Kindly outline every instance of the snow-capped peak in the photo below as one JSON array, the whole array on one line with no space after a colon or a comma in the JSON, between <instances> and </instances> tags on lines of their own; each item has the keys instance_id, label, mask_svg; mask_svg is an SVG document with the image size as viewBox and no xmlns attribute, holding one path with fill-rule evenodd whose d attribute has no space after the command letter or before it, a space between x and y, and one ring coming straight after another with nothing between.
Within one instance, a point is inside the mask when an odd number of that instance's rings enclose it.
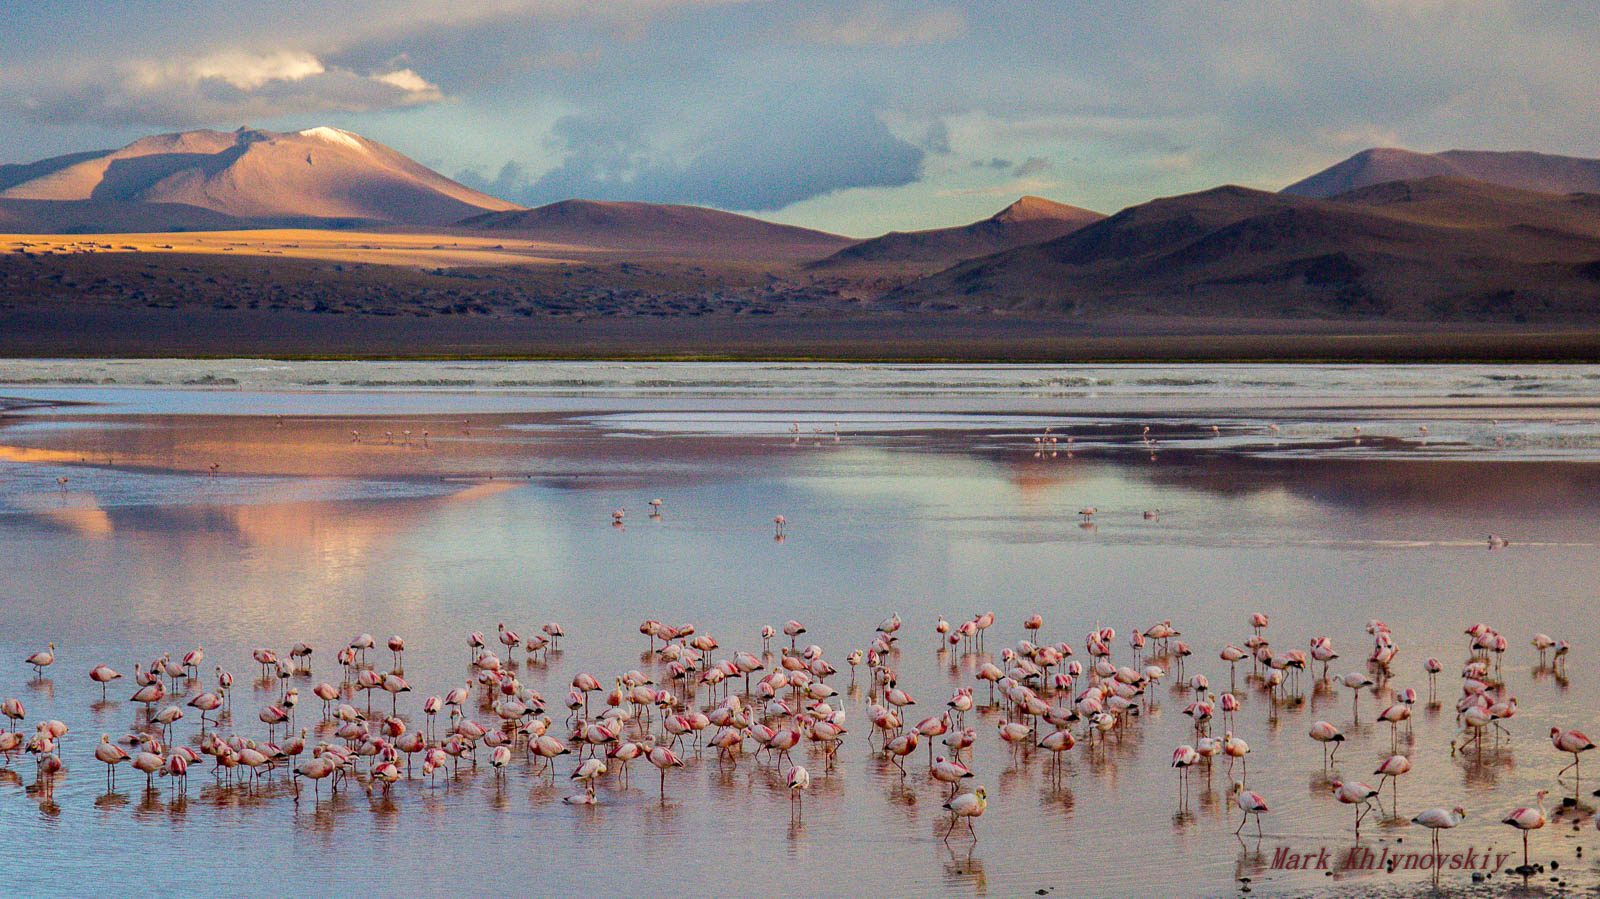
<instances>
[{"instance_id":1,"label":"snow-capped peak","mask_svg":"<svg viewBox=\"0 0 1600 899\"><path fill-rule=\"evenodd\" d=\"M318 126L297 132L300 136L316 138L335 144L362 151L366 149L358 135L328 126Z\"/></svg>"}]
</instances>

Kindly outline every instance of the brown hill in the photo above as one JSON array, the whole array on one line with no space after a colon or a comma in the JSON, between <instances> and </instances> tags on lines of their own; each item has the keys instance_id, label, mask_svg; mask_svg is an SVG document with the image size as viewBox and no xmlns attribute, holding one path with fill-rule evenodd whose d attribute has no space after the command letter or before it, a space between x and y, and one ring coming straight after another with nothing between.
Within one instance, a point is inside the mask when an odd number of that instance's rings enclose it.
<instances>
[{"instance_id":1,"label":"brown hill","mask_svg":"<svg viewBox=\"0 0 1600 899\"><path fill-rule=\"evenodd\" d=\"M246 129L228 133L204 130L152 136L113 151L68 156L0 170L0 199L106 205L79 207L80 214L100 209L117 227L100 226L98 230L160 230L172 203L221 214L236 222L267 221L275 224L337 220L408 225L444 225L481 212L519 208L449 180L384 145L338 129L319 127L288 134ZM31 208L45 225L59 216L42 206ZM142 211L156 216L150 222L131 222ZM14 216L29 208L15 207Z\"/></svg>"},{"instance_id":2,"label":"brown hill","mask_svg":"<svg viewBox=\"0 0 1600 899\"><path fill-rule=\"evenodd\" d=\"M910 285L888 298L903 308L1012 308L1072 314L1283 317L1378 316L1412 319L1509 320L1592 320L1600 318L1600 196L1542 194L1457 179L1433 178L1372 187L1325 201L1229 186L1137 205L1062 238L967 262Z\"/></svg>"},{"instance_id":3,"label":"brown hill","mask_svg":"<svg viewBox=\"0 0 1600 899\"><path fill-rule=\"evenodd\" d=\"M694 257L722 257L733 254L766 260L805 260L831 253L850 243L850 238L701 207L630 202L567 200L532 209L481 214L461 221L460 226L469 230L598 250L626 251L636 254Z\"/></svg>"},{"instance_id":4,"label":"brown hill","mask_svg":"<svg viewBox=\"0 0 1600 899\"><path fill-rule=\"evenodd\" d=\"M1600 193L1600 160L1537 153L1453 150L1435 154L1423 153L1394 148L1373 148L1284 188L1283 193L1314 198L1330 198L1357 189L1391 181L1412 180L1438 176L1468 179L1521 189L1550 193Z\"/></svg>"},{"instance_id":5,"label":"brown hill","mask_svg":"<svg viewBox=\"0 0 1600 899\"><path fill-rule=\"evenodd\" d=\"M1060 237L1103 218L1100 213L1032 196L1025 196L991 217L965 226L906 232L893 232L852 245L807 266L811 270L825 271L871 267L913 269L929 273L963 260Z\"/></svg>"}]
</instances>

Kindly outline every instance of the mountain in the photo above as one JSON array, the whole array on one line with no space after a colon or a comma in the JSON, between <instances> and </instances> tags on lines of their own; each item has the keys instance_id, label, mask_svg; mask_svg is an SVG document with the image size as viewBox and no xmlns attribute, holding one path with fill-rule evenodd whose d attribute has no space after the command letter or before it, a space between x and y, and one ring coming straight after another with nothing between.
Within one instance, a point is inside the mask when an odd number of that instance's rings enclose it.
<instances>
[{"instance_id":1,"label":"mountain","mask_svg":"<svg viewBox=\"0 0 1600 899\"><path fill-rule=\"evenodd\" d=\"M573 199L534 208L477 215L460 222L462 228L478 232L598 249L662 255L727 257L730 253L767 260L803 260L829 254L851 243L850 238L701 207L630 202L602 202Z\"/></svg>"},{"instance_id":2,"label":"mountain","mask_svg":"<svg viewBox=\"0 0 1600 899\"><path fill-rule=\"evenodd\" d=\"M205 130L158 135L141 139L118 150L74 154L29 164L0 167L0 201L79 204L67 213L44 206L10 204L7 211L16 219L32 212L40 225L99 212L107 230L162 230L173 216L173 206L204 210L240 223L269 222L273 224L351 222L409 225L445 225L472 215L519 208L463 186L374 141L336 128L318 127L288 134L242 128L232 133Z\"/></svg>"},{"instance_id":3,"label":"mountain","mask_svg":"<svg viewBox=\"0 0 1600 899\"><path fill-rule=\"evenodd\" d=\"M1390 148L1377 148L1367 150L1283 189L1284 194L1318 198L1330 198L1360 188L1386 182L1438 177L1465 178L1519 189L1551 193L1600 193L1600 160L1526 152L1506 152L1454 150L1433 154Z\"/></svg>"},{"instance_id":4,"label":"mountain","mask_svg":"<svg viewBox=\"0 0 1600 899\"><path fill-rule=\"evenodd\" d=\"M1459 179L1434 177L1372 186L1325 200L1228 186L1134 206L1062 238L969 261L909 285L888 297L901 308L1009 308L1087 316L1384 317L1415 319L1510 320L1600 319L1600 196L1544 194Z\"/></svg>"},{"instance_id":5,"label":"mountain","mask_svg":"<svg viewBox=\"0 0 1600 899\"><path fill-rule=\"evenodd\" d=\"M849 246L830 256L806 266L815 271L879 266L917 268L932 272L962 260L1060 237L1105 217L1100 213L1032 196L1025 196L991 217L965 226L909 232L893 232Z\"/></svg>"}]
</instances>

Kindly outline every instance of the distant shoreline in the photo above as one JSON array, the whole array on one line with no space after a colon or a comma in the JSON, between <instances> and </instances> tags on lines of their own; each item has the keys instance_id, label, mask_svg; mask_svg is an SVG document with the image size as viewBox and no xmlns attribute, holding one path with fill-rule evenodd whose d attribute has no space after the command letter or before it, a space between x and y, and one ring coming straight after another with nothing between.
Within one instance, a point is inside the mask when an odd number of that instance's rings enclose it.
<instances>
[{"instance_id":1,"label":"distant shoreline","mask_svg":"<svg viewBox=\"0 0 1600 899\"><path fill-rule=\"evenodd\" d=\"M1315 320L1141 319L1087 321L1063 317L923 313L899 315L825 316L639 316L596 319L474 316L408 317L202 310L118 309L103 306L72 309L54 305L0 309L0 358L257 358L287 360L559 360L897 363L1202 363L1257 362L1332 363L1600 363L1600 326L1443 325L1427 322L1360 322Z\"/></svg>"}]
</instances>

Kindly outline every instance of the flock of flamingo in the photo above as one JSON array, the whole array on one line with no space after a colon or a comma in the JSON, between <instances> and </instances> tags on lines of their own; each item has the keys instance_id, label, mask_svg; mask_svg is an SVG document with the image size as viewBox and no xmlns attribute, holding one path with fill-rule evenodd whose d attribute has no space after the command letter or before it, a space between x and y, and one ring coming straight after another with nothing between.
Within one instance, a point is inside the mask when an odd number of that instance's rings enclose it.
<instances>
[{"instance_id":1,"label":"flock of flamingo","mask_svg":"<svg viewBox=\"0 0 1600 899\"><path fill-rule=\"evenodd\" d=\"M1304 650L1276 648L1267 638L1268 615L1255 614L1249 638L1225 645L1216 658L1227 665L1228 690L1218 692L1204 673L1183 674L1194 653L1169 620L1130 633L1125 663L1114 661L1115 629L1099 628L1084 636L1082 660L1070 644L1038 642L1042 615L1021 621L1026 636L989 659L931 715L917 716L920 703L898 684L903 621L896 614L878 625L866 649L849 652L844 675L817 645L799 645L808 630L797 621L760 630L760 645L714 658L724 647L694 626L642 622L650 674L634 669L605 678L579 671L553 704L516 675L515 653L534 663L558 648L565 629L551 621L525 637L501 624L491 636L473 632L466 639L469 680L404 714L400 697L413 692L404 673L405 640L392 636L383 647L364 633L335 652L340 676L307 689L320 705L314 726L302 726L300 686L310 684L314 650L299 642L282 655L264 647L252 653L271 700L253 712L266 734L229 733L235 678L218 665L202 675L203 649L134 665L131 702L141 707L131 732L90 741L111 790L122 764L144 775L149 790L160 776L185 791L190 769L208 759L218 784L249 791L286 770L296 803L306 780L319 798L323 780L335 791L351 780L371 794L417 776L429 782L477 763L482 750L498 779L517 760L552 784L561 764L578 789L565 802L591 806L602 802L599 786L628 776L629 763L640 759L657 770L661 797L688 754L714 753L719 766L752 756L787 785L792 815L800 815L813 775L795 754L830 776L851 728L836 682L846 676L867 686L865 745L905 773L926 746L927 777L947 786L945 841L961 826L977 841L973 822L987 812L990 798L971 767L979 731L967 717L976 709L996 712L995 736L1013 753L1047 752L1053 778L1064 755L1085 741L1087 751L1137 725L1157 683L1176 678L1194 737L1171 752L1182 802L1188 802L1190 773L1225 762L1240 834L1253 817L1259 837L1270 801L1248 786L1251 747L1232 730L1241 707L1237 668L1248 662L1247 680L1277 705L1298 700L1300 675L1321 665L1319 685L1350 690L1352 721L1360 725L1362 693L1393 698L1374 718L1390 725L1392 755L1372 772L1378 785L1352 779L1331 780L1332 799L1353 807L1356 834L1389 786L1397 816L1399 779L1412 770L1398 738L1419 700L1437 706L1442 661L1430 657L1419 666L1428 694L1387 686L1397 671L1398 649L1383 621L1368 622L1373 647L1359 670L1331 678L1328 667L1341 657L1328 637L1315 637ZM1518 704L1500 676L1509 639L1483 623L1468 628L1451 753L1482 751L1485 736L1507 734ZM10 766L19 752L33 757L39 790L49 790L64 770L63 752L74 732L60 720L36 721L32 735L0 728L0 756ZM995 615L986 612L955 625L941 617L933 624L940 652L959 647L981 654ZM1523 837L1523 873L1531 873L1527 836L1553 820L1542 789L1533 805L1512 810L1501 819ZM1553 751L1572 759L1554 778L1575 772L1594 742L1577 730L1550 730ZM1440 832L1460 825L1467 813L1455 802L1409 818L1429 831L1437 854ZM1320 719L1308 730L1329 769L1346 738L1339 724ZM1532 639L1542 663L1564 669L1569 645L1541 634ZM100 663L86 672L105 698L124 674ZM26 658L38 678L58 662L55 644ZM16 728L28 718L22 701L10 697L0 711ZM197 727L185 737L176 728L192 713Z\"/></svg>"}]
</instances>

